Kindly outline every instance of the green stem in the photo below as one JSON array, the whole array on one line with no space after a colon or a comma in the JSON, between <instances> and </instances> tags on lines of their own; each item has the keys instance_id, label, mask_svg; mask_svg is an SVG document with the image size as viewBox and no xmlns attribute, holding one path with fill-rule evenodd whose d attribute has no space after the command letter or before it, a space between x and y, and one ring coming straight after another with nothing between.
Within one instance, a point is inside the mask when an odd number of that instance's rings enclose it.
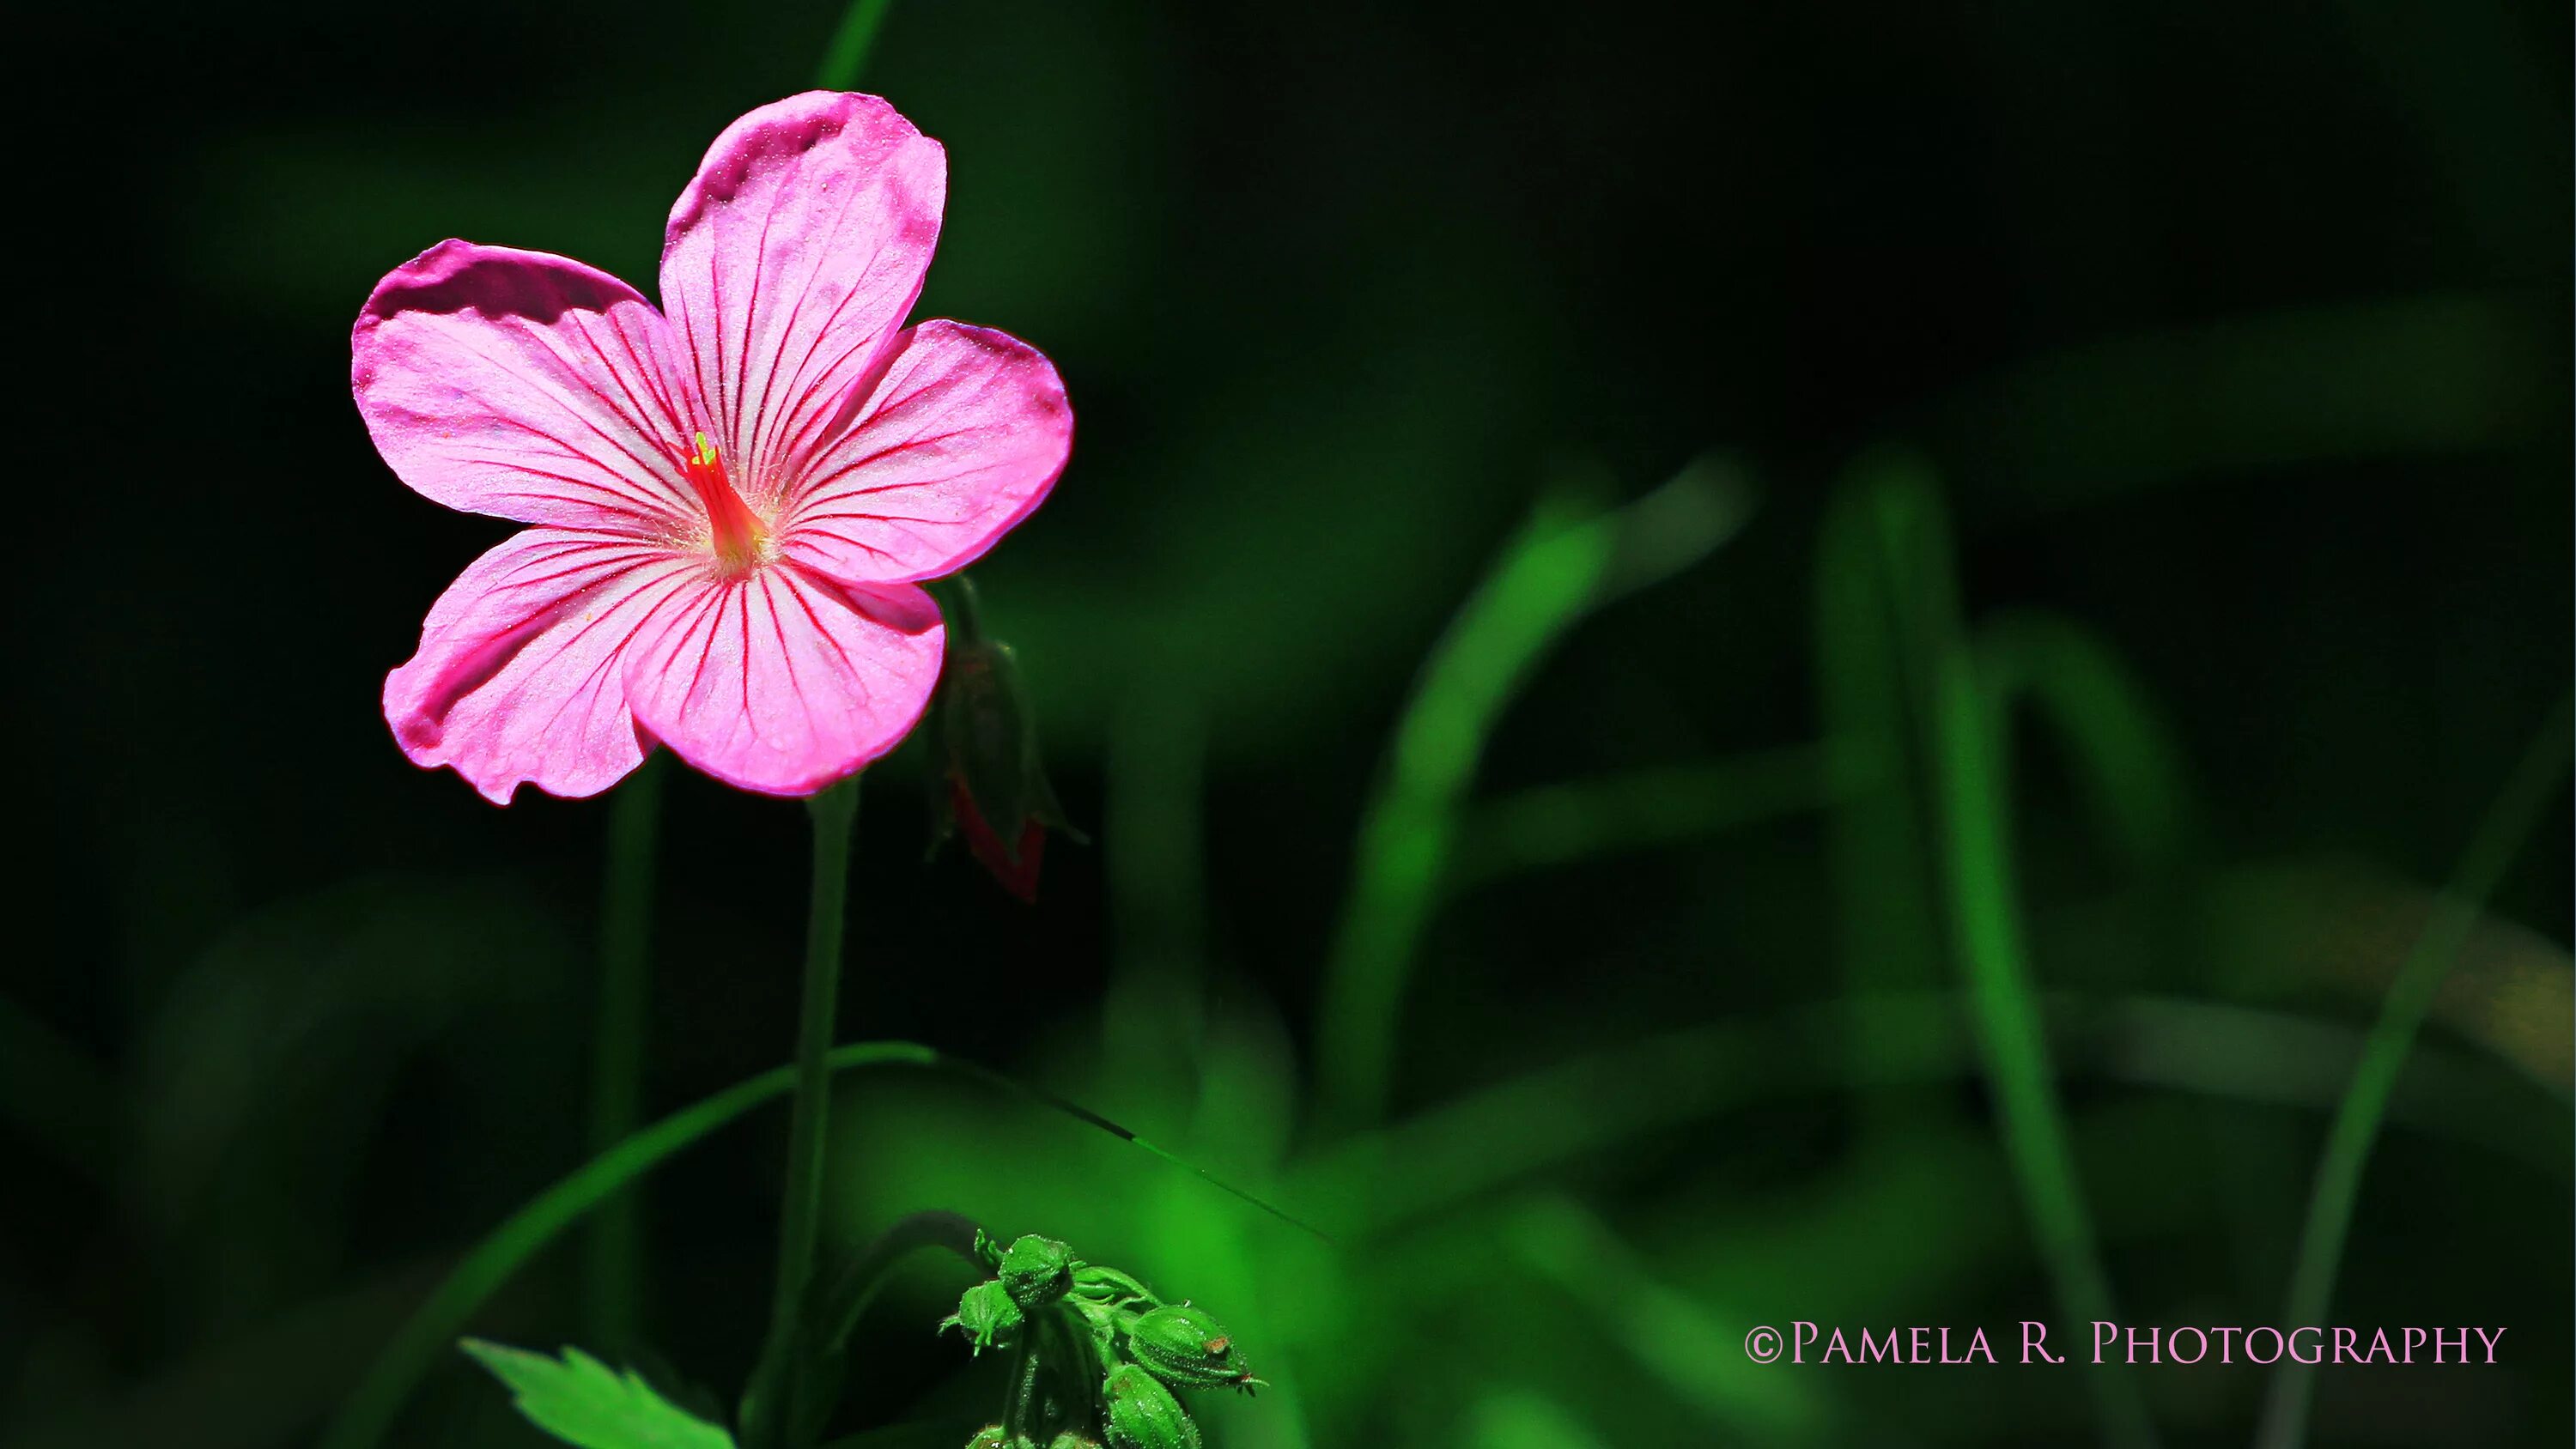
<instances>
[{"instance_id":1,"label":"green stem","mask_svg":"<svg viewBox=\"0 0 2576 1449\"><path fill-rule=\"evenodd\" d=\"M2080 1321L2116 1321L2112 1293L2080 1187L2022 937L1993 708L1964 635L1946 528L1929 480L1913 466L1898 464L1875 489L1892 595L1911 616L1913 639L1926 665L1926 750L1948 928L1965 973L1980 1055L1996 1103L1999 1130L2063 1312ZM2089 1376L2108 1441L2118 1446L2151 1446L2157 1439L2134 1380L2119 1364L2101 1364Z\"/></svg>"},{"instance_id":2,"label":"green stem","mask_svg":"<svg viewBox=\"0 0 2576 1449\"><path fill-rule=\"evenodd\" d=\"M844 91L853 88L862 72L893 0L853 0L828 45L824 58L817 71L817 87L826 90Z\"/></svg>"},{"instance_id":3,"label":"green stem","mask_svg":"<svg viewBox=\"0 0 2576 1449\"><path fill-rule=\"evenodd\" d=\"M649 758L611 797L601 918L598 1017L595 1027L589 1144L592 1153L604 1152L634 1133L641 1120L643 1071L649 1015L649 948L656 850L664 773L658 758ZM620 1355L637 1343L643 1255L641 1203L632 1192L619 1194L604 1206L588 1240L585 1278L587 1334L594 1349Z\"/></svg>"},{"instance_id":4,"label":"green stem","mask_svg":"<svg viewBox=\"0 0 2576 1449\"><path fill-rule=\"evenodd\" d=\"M2562 696L2479 825L2439 902L2394 978L2333 1121L2318 1168L2295 1262L2284 1325L2325 1323L2369 1155L2414 1041L2439 988L2508 866L2568 777L2572 704ZM2285 1361L2272 1383L2255 1441L2259 1449L2293 1449L2304 1441L2314 1392L2313 1367Z\"/></svg>"},{"instance_id":5,"label":"green stem","mask_svg":"<svg viewBox=\"0 0 2576 1449\"><path fill-rule=\"evenodd\" d=\"M1623 509L1602 510L1569 491L1545 498L1457 614L1422 667L1360 826L1353 873L1325 968L1318 1028L1318 1077L1328 1111L1345 1126L1372 1126L1387 1106L1403 1002L1420 938L1430 921L1457 837L1459 809L1468 795L1487 738L1535 665L1577 622L1604 603L1684 569L1737 532L1750 514L1750 489L1729 467L1703 460Z\"/></svg>"},{"instance_id":6,"label":"green stem","mask_svg":"<svg viewBox=\"0 0 2576 1449\"><path fill-rule=\"evenodd\" d=\"M780 1219L779 1244L768 1334L746 1409L747 1423L775 1425L774 1409L785 1402L785 1377L794 1363L817 1252L824 1183L824 1150L831 1084L828 1057L836 1027L850 842L857 809L858 777L853 776L808 800L813 829L812 870L787 1165ZM766 1434L748 1434L756 1446L768 1442Z\"/></svg>"}]
</instances>

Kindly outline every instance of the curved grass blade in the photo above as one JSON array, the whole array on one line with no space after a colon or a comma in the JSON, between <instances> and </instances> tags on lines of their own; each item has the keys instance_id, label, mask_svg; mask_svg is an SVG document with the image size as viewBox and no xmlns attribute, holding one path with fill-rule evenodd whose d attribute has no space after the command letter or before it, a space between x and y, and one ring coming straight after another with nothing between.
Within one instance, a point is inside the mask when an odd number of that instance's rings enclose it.
<instances>
[{"instance_id":1,"label":"curved grass blade","mask_svg":"<svg viewBox=\"0 0 2576 1449\"><path fill-rule=\"evenodd\" d=\"M2326 1323L2339 1266L2374 1141L2417 1034L2440 986L2508 866L2568 777L2572 702L2562 696L2480 823L2430 920L2426 923L2386 996L2331 1127L2318 1167L2290 1284L2284 1323ZM2293 1449L2304 1440L2314 1393L2312 1366L2286 1362L2273 1379L2255 1441L2257 1449Z\"/></svg>"},{"instance_id":2,"label":"curved grass blade","mask_svg":"<svg viewBox=\"0 0 2576 1449\"><path fill-rule=\"evenodd\" d=\"M402 1404L480 1307L530 1259L607 1198L673 1155L791 1088L794 1068L780 1066L661 1119L564 1177L512 1214L471 1248L382 1351L318 1441L321 1449L375 1449ZM838 1047L826 1059L832 1074L873 1066L905 1066L969 1077L1064 1113L1121 1138L1208 1183L1312 1234L1315 1229L1072 1101L997 1072L910 1042L871 1042Z\"/></svg>"},{"instance_id":3,"label":"curved grass blade","mask_svg":"<svg viewBox=\"0 0 2576 1449\"><path fill-rule=\"evenodd\" d=\"M1658 1132L1812 1092L1871 1086L1917 1087L1954 1081L1978 1068L1961 996L1947 989L1841 998L1749 1018L1691 1027L1557 1063L1467 1095L1339 1146L1301 1166L1293 1186L1300 1202L1341 1204L1365 1199L1369 1215L1348 1230L1352 1239L1378 1239L1482 1200L1518 1182ZM2328 1020L2197 999L2049 993L2042 998L2051 1039L2092 1078L2223 1101L2330 1110L2361 1053L2363 1034ZM2561 1140L2570 1123L2565 1105L2500 1057L2469 1056L2427 1047L2394 1106L2398 1120L2567 1176Z\"/></svg>"},{"instance_id":4,"label":"curved grass blade","mask_svg":"<svg viewBox=\"0 0 2576 1449\"><path fill-rule=\"evenodd\" d=\"M1695 764L1653 767L1535 788L1466 808L1448 886L1455 892L1513 874L1549 868L1610 854L1684 842L1828 806L1844 793L1829 749L1799 744Z\"/></svg>"},{"instance_id":5,"label":"curved grass blade","mask_svg":"<svg viewBox=\"0 0 2576 1449\"><path fill-rule=\"evenodd\" d=\"M2502 292L2436 292L2233 316L2203 324L2130 334L2033 356L1971 383L1901 425L1977 478L1988 510L2025 516L2092 504L2188 480L2338 459L2471 455L2512 447L2548 427L2559 394L2543 383L2558 339L2519 299ZM2385 366L2395 356L2414 360L2406 369Z\"/></svg>"},{"instance_id":6,"label":"curved grass blade","mask_svg":"<svg viewBox=\"0 0 2576 1449\"><path fill-rule=\"evenodd\" d=\"M2034 610L1996 617L1979 628L1975 665L2002 727L2015 705L2026 703L2064 744L2092 813L2129 868L2151 878L2166 876L2189 854L2196 828L2195 794L2180 749L2146 691L2106 640L2071 620ZM2000 748L1995 756L1999 768L2009 768L2009 758Z\"/></svg>"},{"instance_id":7,"label":"curved grass blade","mask_svg":"<svg viewBox=\"0 0 2576 1449\"><path fill-rule=\"evenodd\" d=\"M1992 703L1965 638L1945 517L1925 469L1906 460L1881 458L1860 475L1874 503L1892 597L1929 673L1923 747L1947 922L1954 949L1965 972L1980 1050L1996 1100L1999 1127L2061 1306L2073 1320L2117 1321L2109 1282L2076 1170L2023 943ZM2108 1441L2125 1449L2157 1442L2140 1393L2126 1366L2105 1362L2088 1373Z\"/></svg>"},{"instance_id":8,"label":"curved grass blade","mask_svg":"<svg viewBox=\"0 0 2576 1449\"><path fill-rule=\"evenodd\" d=\"M1899 633L1871 499L1864 491L1845 487L1830 500L1819 536L1813 601L1817 704L1829 777L1842 786L1824 820L1836 966L1847 993L1929 990L1941 982L1940 927L1928 861L1928 828L1914 782L1908 724L1921 686L1907 664L1920 656ZM1908 1134L1924 1126L1928 1105L1911 1093L1863 1085L1852 1103L1862 1132L1872 1136ZM1853 1044L1863 1056L1901 1054L1907 1044L1864 1035ZM1869 1034L1876 1025L1865 1015L1854 1017L1853 1030Z\"/></svg>"},{"instance_id":9,"label":"curved grass blade","mask_svg":"<svg viewBox=\"0 0 2576 1449\"><path fill-rule=\"evenodd\" d=\"M1348 1122L1369 1122L1383 1111L1403 998L1421 931L1429 920L1456 836L1457 814L1496 721L1538 659L1579 620L1603 603L1686 567L1736 533L1750 513L1750 489L1730 469L1704 460L1624 509L1602 510L1560 494L1545 499L1457 614L1428 657L1396 728L1387 763L1363 815L1351 885L1325 970L1318 1048L1320 1086L1332 1111Z\"/></svg>"}]
</instances>

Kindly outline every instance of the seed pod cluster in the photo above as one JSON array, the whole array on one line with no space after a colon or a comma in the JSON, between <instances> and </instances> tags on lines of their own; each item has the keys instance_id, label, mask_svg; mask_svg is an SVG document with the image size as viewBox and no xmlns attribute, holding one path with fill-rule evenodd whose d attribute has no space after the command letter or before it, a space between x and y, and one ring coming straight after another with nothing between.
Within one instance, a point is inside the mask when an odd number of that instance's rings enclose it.
<instances>
[{"instance_id":1,"label":"seed pod cluster","mask_svg":"<svg viewBox=\"0 0 2576 1449\"><path fill-rule=\"evenodd\" d=\"M1013 1386L1004 1421L978 1433L970 1449L1201 1449L1200 1430L1179 1396L1183 1391L1260 1386L1229 1332L1205 1310L1185 1301L1167 1304L1141 1281L1116 1269L1083 1262L1063 1242L1030 1234L1003 1246L979 1235L977 1251L996 1276L969 1289L943 1327L958 1327L978 1352L989 1346L1013 1353Z\"/></svg>"}]
</instances>

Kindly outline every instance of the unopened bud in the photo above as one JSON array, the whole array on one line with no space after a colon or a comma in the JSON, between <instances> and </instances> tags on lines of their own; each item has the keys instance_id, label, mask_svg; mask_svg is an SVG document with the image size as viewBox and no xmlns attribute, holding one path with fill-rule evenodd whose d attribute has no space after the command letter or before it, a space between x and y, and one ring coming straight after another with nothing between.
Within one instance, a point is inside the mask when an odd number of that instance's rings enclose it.
<instances>
[{"instance_id":1,"label":"unopened bud","mask_svg":"<svg viewBox=\"0 0 2576 1449\"><path fill-rule=\"evenodd\" d=\"M1081 1266L1065 1243L1035 1235L1025 1235L1015 1240L1004 1252L999 1272L999 1283L1022 1309L1034 1310L1064 1297L1072 1285L1074 1270Z\"/></svg>"},{"instance_id":2,"label":"unopened bud","mask_svg":"<svg viewBox=\"0 0 2576 1449\"><path fill-rule=\"evenodd\" d=\"M999 1281L988 1280L968 1288L961 1297L957 1311L939 1324L942 1329L957 1328L969 1339L973 1353L979 1355L986 1348L1009 1348L1015 1341L1025 1319L1021 1307Z\"/></svg>"},{"instance_id":3,"label":"unopened bud","mask_svg":"<svg viewBox=\"0 0 2576 1449\"><path fill-rule=\"evenodd\" d=\"M1200 1438L1195 1423L1177 1399L1153 1375L1133 1364L1121 1364L1110 1371L1104 1383L1108 1439L1112 1449L1200 1449Z\"/></svg>"},{"instance_id":4,"label":"unopened bud","mask_svg":"<svg viewBox=\"0 0 2576 1449\"><path fill-rule=\"evenodd\" d=\"M1183 1388L1226 1387L1252 1388L1257 1382L1237 1351L1231 1335L1206 1312L1186 1304L1159 1307L1139 1317L1129 1329L1134 1358L1168 1384Z\"/></svg>"},{"instance_id":5,"label":"unopened bud","mask_svg":"<svg viewBox=\"0 0 2576 1449\"><path fill-rule=\"evenodd\" d=\"M1079 841L1084 838L1068 824L1044 770L1033 717L1010 647L981 635L965 577L955 578L955 608L936 696L931 763L935 808L944 808L946 818L934 821L934 850L952 828L963 835L971 852L1005 888L1024 900L1034 900L1047 831L1052 830Z\"/></svg>"}]
</instances>

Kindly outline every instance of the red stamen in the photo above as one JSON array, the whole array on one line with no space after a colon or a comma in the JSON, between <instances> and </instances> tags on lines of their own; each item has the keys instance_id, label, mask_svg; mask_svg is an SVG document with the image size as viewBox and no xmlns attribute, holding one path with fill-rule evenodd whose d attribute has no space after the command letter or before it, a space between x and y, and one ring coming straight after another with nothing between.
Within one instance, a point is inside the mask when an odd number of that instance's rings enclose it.
<instances>
[{"instance_id":1,"label":"red stamen","mask_svg":"<svg viewBox=\"0 0 2576 1449\"><path fill-rule=\"evenodd\" d=\"M705 506L710 520L712 543L721 563L736 571L756 561L765 535L764 526L731 485L720 456L705 433L695 434L695 450L680 459L684 475Z\"/></svg>"}]
</instances>

